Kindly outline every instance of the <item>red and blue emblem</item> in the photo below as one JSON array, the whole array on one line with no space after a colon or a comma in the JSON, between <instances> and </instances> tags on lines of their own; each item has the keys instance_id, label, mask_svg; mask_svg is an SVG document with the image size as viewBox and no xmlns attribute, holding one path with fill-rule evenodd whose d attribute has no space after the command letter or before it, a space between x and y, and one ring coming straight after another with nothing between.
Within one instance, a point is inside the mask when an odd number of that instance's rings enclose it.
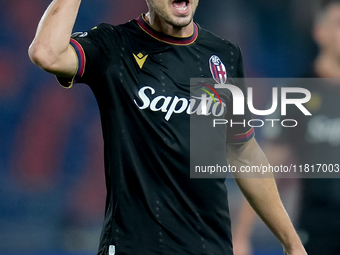
<instances>
[{"instance_id":1,"label":"red and blue emblem","mask_svg":"<svg viewBox=\"0 0 340 255\"><path fill-rule=\"evenodd\" d=\"M221 84L225 84L227 80L227 71L225 65L224 65L219 57L215 55L214 55L210 57L209 63L211 72L214 79L217 83Z\"/></svg>"}]
</instances>

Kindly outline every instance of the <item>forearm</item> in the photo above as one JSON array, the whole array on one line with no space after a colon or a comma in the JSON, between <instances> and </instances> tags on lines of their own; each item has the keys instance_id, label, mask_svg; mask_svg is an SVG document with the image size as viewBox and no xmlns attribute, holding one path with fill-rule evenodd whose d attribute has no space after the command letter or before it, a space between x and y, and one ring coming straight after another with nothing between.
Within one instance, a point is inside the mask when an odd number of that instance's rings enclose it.
<instances>
[{"instance_id":1,"label":"forearm","mask_svg":"<svg viewBox=\"0 0 340 255\"><path fill-rule=\"evenodd\" d=\"M237 255L251 255L252 253L251 236L250 238L255 220L255 218L256 214L252 208L246 200L244 198L240 209L238 213L237 221L233 231L233 240L234 254Z\"/></svg>"},{"instance_id":2,"label":"forearm","mask_svg":"<svg viewBox=\"0 0 340 255\"><path fill-rule=\"evenodd\" d=\"M69 49L69 42L81 1L82 0L54 0L49 6L45 12L39 23L35 37L29 49L29 56L34 63L45 69L49 67L53 68L53 64L55 63L67 53Z\"/></svg>"},{"instance_id":3,"label":"forearm","mask_svg":"<svg viewBox=\"0 0 340 255\"><path fill-rule=\"evenodd\" d=\"M288 251L296 249L301 247L301 243L291 222L280 200L274 179L266 178L261 178L255 179L251 178L243 178L241 179L236 179L236 181L245 196L250 204L264 222L278 239L281 243Z\"/></svg>"},{"instance_id":4,"label":"forearm","mask_svg":"<svg viewBox=\"0 0 340 255\"><path fill-rule=\"evenodd\" d=\"M236 226L234 231L233 232L233 239L236 240L234 239L240 240L240 239L244 240L248 240L250 237L255 219L256 214L253 209L248 202L244 199L243 200L243 201L239 211Z\"/></svg>"},{"instance_id":5,"label":"forearm","mask_svg":"<svg viewBox=\"0 0 340 255\"><path fill-rule=\"evenodd\" d=\"M299 250L303 250L300 240L281 202L275 181L271 174L266 175L265 178L261 174L249 176L243 173L236 173L235 178L238 185L250 204L260 217L282 244L288 251ZM236 165L239 170L241 166L249 165L250 166L269 165L268 160L262 151L258 146L255 140L252 140L248 146L243 147L243 146L232 150L228 150L229 154L228 155L229 164Z\"/></svg>"}]
</instances>

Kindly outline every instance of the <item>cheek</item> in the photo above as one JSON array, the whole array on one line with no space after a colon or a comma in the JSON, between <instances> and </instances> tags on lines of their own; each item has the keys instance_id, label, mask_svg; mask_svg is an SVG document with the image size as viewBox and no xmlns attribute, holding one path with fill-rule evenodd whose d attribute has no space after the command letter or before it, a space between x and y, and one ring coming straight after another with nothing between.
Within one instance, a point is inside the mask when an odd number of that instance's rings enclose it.
<instances>
[{"instance_id":1,"label":"cheek","mask_svg":"<svg viewBox=\"0 0 340 255\"><path fill-rule=\"evenodd\" d=\"M153 7L158 10L164 10L166 7L166 1L153 0L152 3L153 1Z\"/></svg>"},{"instance_id":2,"label":"cheek","mask_svg":"<svg viewBox=\"0 0 340 255\"><path fill-rule=\"evenodd\" d=\"M193 0L192 3L193 10L192 10L193 12L194 14L198 6L199 2L198 0Z\"/></svg>"}]
</instances>

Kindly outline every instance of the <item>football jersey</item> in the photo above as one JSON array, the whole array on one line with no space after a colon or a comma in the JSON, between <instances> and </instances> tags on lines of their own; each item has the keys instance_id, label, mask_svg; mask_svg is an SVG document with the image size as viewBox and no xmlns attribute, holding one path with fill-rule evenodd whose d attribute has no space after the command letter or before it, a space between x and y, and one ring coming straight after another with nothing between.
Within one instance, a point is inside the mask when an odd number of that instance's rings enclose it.
<instances>
[{"instance_id":1,"label":"football jersey","mask_svg":"<svg viewBox=\"0 0 340 255\"><path fill-rule=\"evenodd\" d=\"M105 216L98 254L109 254L109 247L115 246L116 254L144 255L159 254L184 254L233 255L226 185L224 178L190 178L190 120L191 116L199 117L201 124L208 123L212 126L212 118L232 118L233 99L230 92L222 92L219 98L211 93L217 103L209 105L207 114L200 114L195 104L200 100L192 96L190 78L210 78L221 84L229 82L235 83L233 79L244 77L242 58L239 48L227 41L218 37L194 23L192 35L187 37L176 37L163 34L153 29L142 15L137 19L117 26L102 23L88 32L73 34L70 43L78 57L78 68L73 80L57 78L63 87L70 87L76 82L88 84L96 97L100 111L105 151L105 167L107 194ZM211 159L226 164L226 143L245 143L254 136L254 129L241 125L232 126L220 125L217 132L216 146L208 152ZM214 91L211 85L193 84L205 87L206 91ZM235 118L249 119L250 115L247 110L245 115ZM240 82L239 88L245 92L245 85Z\"/></svg>"}]
</instances>

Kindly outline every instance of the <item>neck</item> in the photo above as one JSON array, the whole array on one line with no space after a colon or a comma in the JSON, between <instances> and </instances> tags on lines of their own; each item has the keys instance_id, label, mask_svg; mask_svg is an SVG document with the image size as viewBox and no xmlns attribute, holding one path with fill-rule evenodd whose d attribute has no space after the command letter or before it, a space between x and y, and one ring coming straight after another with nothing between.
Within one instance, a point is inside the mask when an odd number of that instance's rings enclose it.
<instances>
[{"instance_id":1,"label":"neck","mask_svg":"<svg viewBox=\"0 0 340 255\"><path fill-rule=\"evenodd\" d=\"M318 75L319 76L323 78L340 78L340 61L334 54L330 54L325 52L322 52L317 58L314 64L314 69L315 71Z\"/></svg>"},{"instance_id":2,"label":"neck","mask_svg":"<svg viewBox=\"0 0 340 255\"><path fill-rule=\"evenodd\" d=\"M151 27L157 31L167 35L178 37L188 37L192 35L194 30L193 25L193 21L192 21L187 25L183 27L171 25L163 19L151 12L148 12L145 16L145 20L149 23Z\"/></svg>"}]
</instances>

